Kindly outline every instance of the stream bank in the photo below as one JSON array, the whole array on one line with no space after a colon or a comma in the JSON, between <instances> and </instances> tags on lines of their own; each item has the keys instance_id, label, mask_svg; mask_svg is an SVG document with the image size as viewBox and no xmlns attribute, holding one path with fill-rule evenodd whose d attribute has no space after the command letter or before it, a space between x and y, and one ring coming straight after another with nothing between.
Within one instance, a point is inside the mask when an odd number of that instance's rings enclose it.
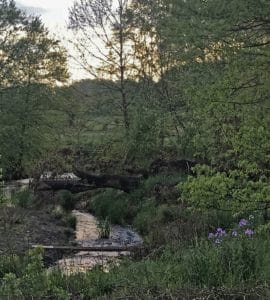
<instances>
[{"instance_id":1,"label":"stream bank","mask_svg":"<svg viewBox=\"0 0 270 300\"><path fill-rule=\"evenodd\" d=\"M55 204L53 198L47 193L38 197L37 202L48 202L49 206L43 204L39 209L17 207L3 205L0 214L0 255L8 254L12 253L22 255L33 245L56 246L63 246L76 245L80 247L135 247L140 246L143 242L142 238L128 226L126 227L115 225L110 225L110 237L106 239L101 239L99 229L98 220L91 214L77 210L72 211L72 215L76 218L76 228L75 232L61 220L52 215L51 209ZM92 268L97 265L107 266L110 261L117 261L119 257L129 255L129 252L104 252L100 251L96 252L81 252L74 254L65 254L50 250L46 250L44 260L46 266L52 266L60 268L60 270L66 273L84 272ZM28 188L29 180L24 180L5 183L3 190L5 197L10 199L15 194Z\"/></svg>"},{"instance_id":2,"label":"stream bank","mask_svg":"<svg viewBox=\"0 0 270 300\"><path fill-rule=\"evenodd\" d=\"M69 245L74 239L74 230L64 221L52 215L51 209L47 204L40 207L37 205L33 205L32 201L36 201L35 199L31 199L29 204L27 198L31 197L27 190L31 179L24 179L22 180L4 182L0 190L1 194L6 200L0 206L0 255L16 255L23 256L30 249L32 244L49 245ZM62 257L57 253L49 251L45 252L44 261L45 265L48 266L53 264ZM37 199L38 201L37 202L43 201L44 203L50 197L47 195L45 199ZM26 193L16 198L17 193L22 193ZM18 201L19 198L24 201Z\"/></svg>"},{"instance_id":3,"label":"stream bank","mask_svg":"<svg viewBox=\"0 0 270 300\"><path fill-rule=\"evenodd\" d=\"M8 255L12 254L19 255L24 255L33 244L40 244L68 245L74 238L74 233L72 229L67 227L61 220L57 220L48 212L40 210L26 209L19 207L14 207L2 206L0 210L0 255ZM46 265L51 265L59 258L57 253L49 252L45 254L44 260Z\"/></svg>"}]
</instances>

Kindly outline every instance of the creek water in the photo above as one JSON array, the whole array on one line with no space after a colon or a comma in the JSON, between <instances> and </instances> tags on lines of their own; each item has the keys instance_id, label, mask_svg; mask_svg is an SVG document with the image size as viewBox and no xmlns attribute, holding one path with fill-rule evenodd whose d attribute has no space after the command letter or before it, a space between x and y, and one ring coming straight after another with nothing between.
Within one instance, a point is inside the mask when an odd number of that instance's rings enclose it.
<instances>
[{"instance_id":1,"label":"creek water","mask_svg":"<svg viewBox=\"0 0 270 300\"><path fill-rule=\"evenodd\" d=\"M92 215L74 210L73 213L77 220L76 229L76 242L78 246L86 247L95 246L105 247L108 246L139 246L143 242L140 236L130 228L120 226L112 225L109 239L99 239L98 220ZM62 271L67 274L79 272L84 272L98 265L102 266L105 271L108 271L108 262L118 262L120 257L126 256L130 254L129 252L98 252L80 252L70 257L62 259L57 262L57 266Z\"/></svg>"},{"instance_id":2,"label":"creek water","mask_svg":"<svg viewBox=\"0 0 270 300\"><path fill-rule=\"evenodd\" d=\"M91 214L75 210L71 213L76 217L76 234L75 241L77 246L86 247L102 247L111 246L115 247L124 246L140 246L143 242L142 238L134 231L130 228L117 225L111 225L110 230L110 237L107 239L100 239L99 237L98 220ZM98 252L80 252L68 257L62 259L57 262L55 267L58 268L63 272L69 274L77 272L84 272L92 268L97 265L101 265L106 271L109 262L118 262L120 257L126 256L130 254L129 252ZM27 189L31 180L29 178L24 180L5 182L1 189L1 191L6 198L11 199L13 195L20 191Z\"/></svg>"}]
</instances>

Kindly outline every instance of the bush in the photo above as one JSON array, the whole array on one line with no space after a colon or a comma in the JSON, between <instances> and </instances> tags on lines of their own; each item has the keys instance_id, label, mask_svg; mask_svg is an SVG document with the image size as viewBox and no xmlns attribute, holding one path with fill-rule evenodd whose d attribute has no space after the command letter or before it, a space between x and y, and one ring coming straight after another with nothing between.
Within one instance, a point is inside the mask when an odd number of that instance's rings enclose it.
<instances>
[{"instance_id":1,"label":"bush","mask_svg":"<svg viewBox=\"0 0 270 300\"><path fill-rule=\"evenodd\" d=\"M76 200L74 196L73 196L71 192L64 190L66 191L61 191L59 195L60 199L60 203L63 208L67 211L70 211L74 209L75 208Z\"/></svg>"},{"instance_id":2,"label":"bush","mask_svg":"<svg viewBox=\"0 0 270 300\"><path fill-rule=\"evenodd\" d=\"M51 281L44 268L42 260L42 251L39 249L34 249L29 252L24 258L13 257L12 259L5 258L1 258L1 260L5 259L7 263L10 263L10 267L1 270L2 279L0 283L0 298L4 300L7 299L43 299L47 298L51 299L68 300L68 293L62 289L58 287L53 285Z\"/></svg>"},{"instance_id":3,"label":"bush","mask_svg":"<svg viewBox=\"0 0 270 300\"><path fill-rule=\"evenodd\" d=\"M134 220L134 224L136 228L141 234L145 235L149 233L155 227L160 228L160 226L168 224L174 221L183 216L182 208L181 206L171 205L165 204L158 206L152 201L148 201L143 204Z\"/></svg>"},{"instance_id":4,"label":"bush","mask_svg":"<svg viewBox=\"0 0 270 300\"><path fill-rule=\"evenodd\" d=\"M131 222L135 214L135 208L132 203L128 195L114 190L107 190L95 196L92 202L91 209L97 217L104 219L108 218L113 224L125 224Z\"/></svg>"},{"instance_id":5,"label":"bush","mask_svg":"<svg viewBox=\"0 0 270 300\"><path fill-rule=\"evenodd\" d=\"M23 208L30 208L33 204L34 197L33 196L32 192L29 190L24 190L15 194L15 196L13 196L12 202L16 205L17 205Z\"/></svg>"},{"instance_id":6,"label":"bush","mask_svg":"<svg viewBox=\"0 0 270 300\"><path fill-rule=\"evenodd\" d=\"M152 201L148 201L143 204L140 210L134 220L134 225L137 230L143 235L147 235L149 233L151 226L153 223L157 213L157 208L153 202Z\"/></svg>"},{"instance_id":7,"label":"bush","mask_svg":"<svg viewBox=\"0 0 270 300\"><path fill-rule=\"evenodd\" d=\"M76 229L76 225L77 221L76 216L75 216L71 214L66 214L64 218L64 220L67 224L70 227L75 230Z\"/></svg>"},{"instance_id":8,"label":"bush","mask_svg":"<svg viewBox=\"0 0 270 300\"><path fill-rule=\"evenodd\" d=\"M187 176L177 172L178 173L166 174L167 173L154 176L149 177L144 183L143 185L143 189L146 191L149 191L153 189L157 184L166 186L175 185L179 183L180 182L185 181Z\"/></svg>"},{"instance_id":9,"label":"bush","mask_svg":"<svg viewBox=\"0 0 270 300\"><path fill-rule=\"evenodd\" d=\"M0 257L0 279L1 279L8 273L13 273L17 275L15 276L19 276L21 268L22 270L23 268L23 259L16 255L12 255L8 256L7 255L3 255L1 256Z\"/></svg>"},{"instance_id":10,"label":"bush","mask_svg":"<svg viewBox=\"0 0 270 300\"><path fill-rule=\"evenodd\" d=\"M235 169L222 172L215 168L204 165L197 165L193 170L196 174L196 176L189 176L187 181L178 185L182 193L181 198L192 207L202 211L206 211L210 209L214 209L226 211L231 211L234 213L242 212L243 213L255 210L261 210L269 205L270 197L270 186L268 178L263 174L260 178L254 169L255 175L250 171L240 169L243 165L239 165L238 169Z\"/></svg>"}]
</instances>

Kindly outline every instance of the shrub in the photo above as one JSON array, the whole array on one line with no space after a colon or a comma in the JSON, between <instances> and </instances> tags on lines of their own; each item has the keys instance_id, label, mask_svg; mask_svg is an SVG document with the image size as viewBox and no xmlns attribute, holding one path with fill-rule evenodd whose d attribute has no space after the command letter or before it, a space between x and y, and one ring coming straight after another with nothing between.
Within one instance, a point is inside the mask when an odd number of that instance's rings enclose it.
<instances>
[{"instance_id":1,"label":"shrub","mask_svg":"<svg viewBox=\"0 0 270 300\"><path fill-rule=\"evenodd\" d=\"M151 226L156 216L157 212L157 208L153 202L151 201L147 201L149 202L145 202L140 209L134 220L134 225L137 230L142 234L145 235L149 233Z\"/></svg>"},{"instance_id":2,"label":"shrub","mask_svg":"<svg viewBox=\"0 0 270 300\"><path fill-rule=\"evenodd\" d=\"M68 214L65 215L64 219L68 226L75 230L76 228L76 223L77 221L76 216L73 215L68 213Z\"/></svg>"},{"instance_id":3,"label":"shrub","mask_svg":"<svg viewBox=\"0 0 270 300\"><path fill-rule=\"evenodd\" d=\"M154 227L158 228L163 225L166 225L178 219L183 217L182 207L179 205L171 205L165 204L158 206L153 201L149 200L144 203L141 207L136 217L135 216L134 224L137 229L140 233L145 235L149 233Z\"/></svg>"},{"instance_id":4,"label":"shrub","mask_svg":"<svg viewBox=\"0 0 270 300\"><path fill-rule=\"evenodd\" d=\"M269 180L264 175L260 176L254 174L250 171L242 170L240 164L238 169L224 171L220 171L214 168L204 165L197 165L193 170L196 174L196 176L189 176L187 181L179 185L182 194L181 198L188 203L191 207L205 211L210 209L225 210L229 210L235 213L257 210L258 208L260 210L268 206L270 199L270 187ZM266 210L266 220L267 218L267 208Z\"/></svg>"},{"instance_id":5,"label":"shrub","mask_svg":"<svg viewBox=\"0 0 270 300\"><path fill-rule=\"evenodd\" d=\"M59 196L60 198L60 203L63 208L67 211L70 211L74 209L75 208L76 200L74 196L73 196L71 192L64 190L66 191L61 191Z\"/></svg>"},{"instance_id":6,"label":"shrub","mask_svg":"<svg viewBox=\"0 0 270 300\"><path fill-rule=\"evenodd\" d=\"M15 194L15 195L12 200L12 202L16 205L17 205L23 208L30 208L33 204L33 200L34 198L32 192L29 190L24 190Z\"/></svg>"},{"instance_id":7,"label":"shrub","mask_svg":"<svg viewBox=\"0 0 270 300\"><path fill-rule=\"evenodd\" d=\"M10 263L10 268L2 270L2 279L0 283L0 298L4 300L7 299L47 299L45 298L54 299L65 300L69 299L67 291L58 287L53 285L51 281L44 268L42 260L42 253L41 249L34 249L29 252L24 258L13 257L12 260L5 258L8 263Z\"/></svg>"},{"instance_id":8,"label":"shrub","mask_svg":"<svg viewBox=\"0 0 270 300\"><path fill-rule=\"evenodd\" d=\"M134 208L130 200L128 195L114 190L106 190L95 197L92 202L92 210L97 217L104 219L107 217L114 224L122 224L129 223L133 218L135 213Z\"/></svg>"}]
</instances>

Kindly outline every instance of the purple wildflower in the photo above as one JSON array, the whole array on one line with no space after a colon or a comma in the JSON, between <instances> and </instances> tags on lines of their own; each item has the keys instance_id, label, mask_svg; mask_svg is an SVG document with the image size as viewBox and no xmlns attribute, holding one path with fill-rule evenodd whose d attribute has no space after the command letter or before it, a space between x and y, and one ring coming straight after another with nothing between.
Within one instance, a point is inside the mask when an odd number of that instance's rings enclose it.
<instances>
[{"instance_id":1,"label":"purple wildflower","mask_svg":"<svg viewBox=\"0 0 270 300\"><path fill-rule=\"evenodd\" d=\"M255 232L251 229L246 229L245 231L245 235L249 236L250 238L254 233Z\"/></svg>"},{"instance_id":2,"label":"purple wildflower","mask_svg":"<svg viewBox=\"0 0 270 300\"><path fill-rule=\"evenodd\" d=\"M226 231L221 228L217 228L215 236L218 237L226 236Z\"/></svg>"},{"instance_id":3,"label":"purple wildflower","mask_svg":"<svg viewBox=\"0 0 270 300\"><path fill-rule=\"evenodd\" d=\"M239 222L239 227L243 227L247 225L248 223L249 222L245 219L241 219Z\"/></svg>"},{"instance_id":4,"label":"purple wildflower","mask_svg":"<svg viewBox=\"0 0 270 300\"><path fill-rule=\"evenodd\" d=\"M233 238L234 237L237 237L238 236L238 232L234 230L232 233Z\"/></svg>"}]
</instances>

